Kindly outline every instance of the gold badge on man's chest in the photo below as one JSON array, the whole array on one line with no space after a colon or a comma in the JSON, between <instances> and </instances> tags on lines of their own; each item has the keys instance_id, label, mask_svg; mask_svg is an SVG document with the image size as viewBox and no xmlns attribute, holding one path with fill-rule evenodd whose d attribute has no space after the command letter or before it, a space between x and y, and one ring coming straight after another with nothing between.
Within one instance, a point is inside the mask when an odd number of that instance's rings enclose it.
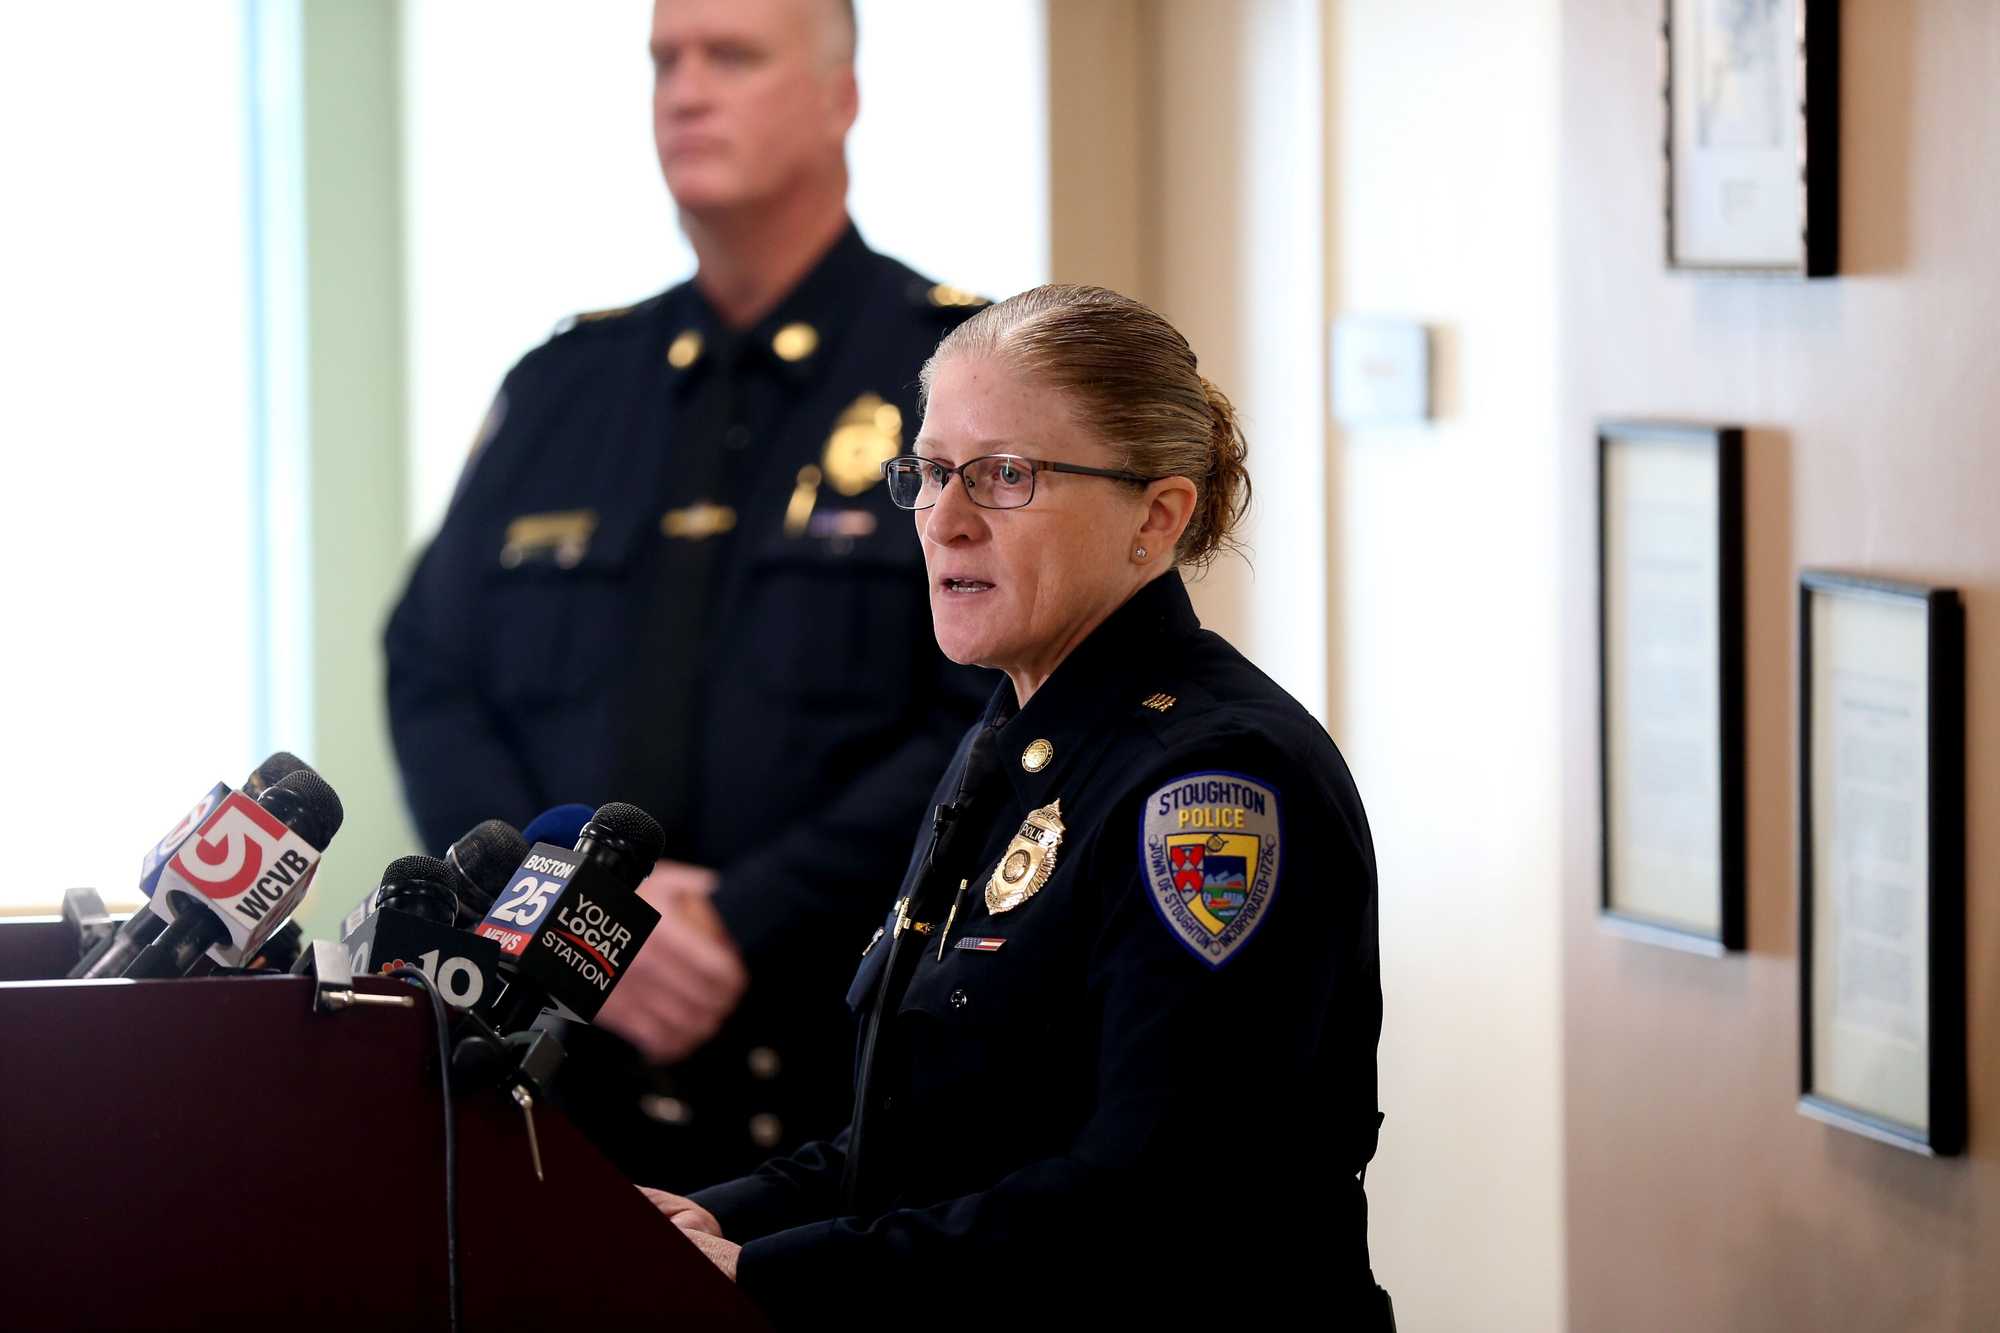
<instances>
[{"instance_id":1,"label":"gold badge on man's chest","mask_svg":"<svg viewBox=\"0 0 2000 1333\"><path fill-rule=\"evenodd\" d=\"M841 496L856 497L882 479L881 466L900 452L902 419L899 408L873 393L863 393L842 413L824 447L821 463L825 478Z\"/></svg>"},{"instance_id":2,"label":"gold badge on man's chest","mask_svg":"<svg viewBox=\"0 0 2000 1333\"><path fill-rule=\"evenodd\" d=\"M1029 813L1008 845L985 888L984 901L989 912L996 915L1013 909L1038 892L1053 873L1064 832L1059 799Z\"/></svg>"}]
</instances>

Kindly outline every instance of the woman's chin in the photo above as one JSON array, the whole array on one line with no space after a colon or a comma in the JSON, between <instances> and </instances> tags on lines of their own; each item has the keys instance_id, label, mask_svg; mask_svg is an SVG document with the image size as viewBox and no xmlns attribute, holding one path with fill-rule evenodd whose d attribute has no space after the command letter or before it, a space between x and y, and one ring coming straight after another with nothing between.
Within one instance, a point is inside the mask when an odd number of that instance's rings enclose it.
<instances>
[{"instance_id":1,"label":"woman's chin","mask_svg":"<svg viewBox=\"0 0 2000 1333\"><path fill-rule=\"evenodd\" d=\"M989 654L985 651L982 641L977 637L965 635L948 635L940 629L936 637L939 649L946 658L961 666L990 666Z\"/></svg>"},{"instance_id":2,"label":"woman's chin","mask_svg":"<svg viewBox=\"0 0 2000 1333\"><path fill-rule=\"evenodd\" d=\"M989 665L991 660L991 635L975 616L968 614L970 608L954 607L934 609L933 626L938 647L945 657L960 665Z\"/></svg>"},{"instance_id":3,"label":"woman's chin","mask_svg":"<svg viewBox=\"0 0 2000 1333\"><path fill-rule=\"evenodd\" d=\"M1004 660L1010 644L1020 640L1025 618L1006 589L994 588L975 593L952 592L936 587L931 596L933 630L941 652L956 664L993 667Z\"/></svg>"}]
</instances>

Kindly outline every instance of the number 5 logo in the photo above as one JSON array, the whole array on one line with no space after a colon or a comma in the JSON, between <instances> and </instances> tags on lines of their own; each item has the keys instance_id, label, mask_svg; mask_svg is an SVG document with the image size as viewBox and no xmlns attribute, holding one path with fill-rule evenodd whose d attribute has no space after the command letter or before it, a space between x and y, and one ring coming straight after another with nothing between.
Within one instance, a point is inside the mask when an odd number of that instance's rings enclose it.
<instances>
[{"instance_id":1,"label":"number 5 logo","mask_svg":"<svg viewBox=\"0 0 2000 1333\"><path fill-rule=\"evenodd\" d=\"M263 869L265 846L275 847L288 831L280 821L240 794L233 792L172 861L177 873L207 896L219 900L234 898L249 887Z\"/></svg>"}]
</instances>

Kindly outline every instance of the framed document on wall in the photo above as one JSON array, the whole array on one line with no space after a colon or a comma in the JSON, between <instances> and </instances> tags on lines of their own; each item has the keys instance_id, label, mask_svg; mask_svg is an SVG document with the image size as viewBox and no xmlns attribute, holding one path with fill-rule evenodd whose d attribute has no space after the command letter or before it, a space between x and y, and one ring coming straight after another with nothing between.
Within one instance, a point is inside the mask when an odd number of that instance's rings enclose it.
<instances>
[{"instance_id":1,"label":"framed document on wall","mask_svg":"<svg viewBox=\"0 0 2000 1333\"><path fill-rule=\"evenodd\" d=\"M1814 277L1834 274L1837 256L1838 0L1664 0L1667 258L1671 268Z\"/></svg>"},{"instance_id":2,"label":"framed document on wall","mask_svg":"<svg viewBox=\"0 0 2000 1333\"><path fill-rule=\"evenodd\" d=\"M1931 1155L1955 1155L1964 1144L1966 1103L1964 929L1964 661L1962 608L1953 590L1807 571L1800 590L1801 882L1801 1104L1804 1113L1892 1144Z\"/></svg>"},{"instance_id":3,"label":"framed document on wall","mask_svg":"<svg viewBox=\"0 0 2000 1333\"><path fill-rule=\"evenodd\" d=\"M1741 429L1654 422L1613 422L1600 425L1598 437L1602 847L1601 918L1609 927L1661 944L1711 954L1744 948L1742 448Z\"/></svg>"}]
</instances>

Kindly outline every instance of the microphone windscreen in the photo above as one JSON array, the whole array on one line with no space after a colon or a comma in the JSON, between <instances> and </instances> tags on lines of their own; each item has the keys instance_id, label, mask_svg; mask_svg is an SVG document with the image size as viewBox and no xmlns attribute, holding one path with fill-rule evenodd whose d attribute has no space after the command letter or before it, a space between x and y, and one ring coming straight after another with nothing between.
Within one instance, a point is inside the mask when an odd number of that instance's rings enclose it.
<instances>
[{"instance_id":1,"label":"microphone windscreen","mask_svg":"<svg viewBox=\"0 0 2000 1333\"><path fill-rule=\"evenodd\" d=\"M664 846L664 832L656 820L639 807L627 803L611 802L600 807L591 817L590 824L602 836L618 841L628 847L635 860L648 864L658 860Z\"/></svg>"},{"instance_id":2,"label":"microphone windscreen","mask_svg":"<svg viewBox=\"0 0 2000 1333\"><path fill-rule=\"evenodd\" d=\"M378 887L365 901L365 905L393 908L447 926L454 924L458 903L452 884L455 877L448 863L442 859L425 855L408 855L392 861L382 872Z\"/></svg>"},{"instance_id":3,"label":"microphone windscreen","mask_svg":"<svg viewBox=\"0 0 2000 1333\"><path fill-rule=\"evenodd\" d=\"M520 831L523 841L531 846L542 843L568 848L573 847L585 825L590 822L594 812L590 806L578 802L554 807L537 816Z\"/></svg>"},{"instance_id":4,"label":"microphone windscreen","mask_svg":"<svg viewBox=\"0 0 2000 1333\"><path fill-rule=\"evenodd\" d=\"M258 802L280 818L316 850L323 852L344 822L344 810L339 797L329 783L309 768L302 768L287 775L272 786ZM289 799L272 800L283 792Z\"/></svg>"},{"instance_id":5,"label":"microphone windscreen","mask_svg":"<svg viewBox=\"0 0 2000 1333\"><path fill-rule=\"evenodd\" d=\"M456 841L446 853L446 859L454 864L477 892L480 901L467 904L475 918L483 916L493 901L507 885L531 847L521 833L503 820L493 819L482 823Z\"/></svg>"},{"instance_id":6,"label":"microphone windscreen","mask_svg":"<svg viewBox=\"0 0 2000 1333\"><path fill-rule=\"evenodd\" d=\"M294 772L311 771L310 766L289 751L279 751L270 755L247 776L241 788L244 795L253 800L257 799L263 792Z\"/></svg>"}]
</instances>

